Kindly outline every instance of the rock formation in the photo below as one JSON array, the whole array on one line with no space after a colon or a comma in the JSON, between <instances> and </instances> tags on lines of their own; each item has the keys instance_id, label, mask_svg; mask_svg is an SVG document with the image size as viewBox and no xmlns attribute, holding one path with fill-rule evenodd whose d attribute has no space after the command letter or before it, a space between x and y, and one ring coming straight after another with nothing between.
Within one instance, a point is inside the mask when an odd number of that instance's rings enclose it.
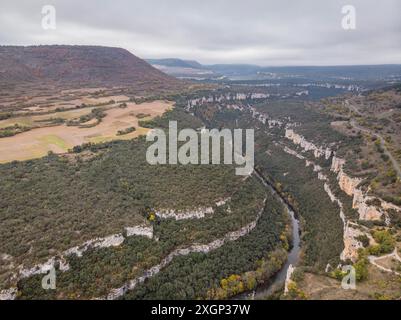
<instances>
[{"instance_id":1,"label":"rock formation","mask_svg":"<svg viewBox=\"0 0 401 320\"><path fill-rule=\"evenodd\" d=\"M223 238L217 239L207 244L193 244L188 247L176 249L169 254L158 264L145 271L142 275L125 283L123 286L110 290L109 294L104 297L98 298L101 299L114 300L124 295L127 291L132 290L139 284L158 273L172 261L174 257L187 255L191 253L207 253L221 247L227 242L235 241L251 232L256 226L258 221L263 213L266 202L266 198L263 202L263 207L259 211L254 221L236 231L228 232Z\"/></svg>"},{"instance_id":2,"label":"rock formation","mask_svg":"<svg viewBox=\"0 0 401 320\"><path fill-rule=\"evenodd\" d=\"M165 209L157 210L156 209L155 214L158 218L163 219L173 219L177 220L196 219L200 219L204 218L208 215L210 215L214 213L214 211L212 207L199 207L201 208L192 209L184 211L184 210Z\"/></svg>"},{"instance_id":3,"label":"rock formation","mask_svg":"<svg viewBox=\"0 0 401 320\"><path fill-rule=\"evenodd\" d=\"M401 212L401 208L376 197L366 195L368 191L365 191L358 187L358 186L362 180L357 178L353 178L348 175L344 172L343 168L345 161L334 156L332 159L331 171L337 173L337 177L340 188L347 194L353 197L353 202L352 207L358 211L360 220L380 220L384 216L387 224L390 222L387 214L386 210L391 209ZM371 204L373 200L377 200L380 202L380 206L376 206Z\"/></svg>"},{"instance_id":4,"label":"rock formation","mask_svg":"<svg viewBox=\"0 0 401 320\"><path fill-rule=\"evenodd\" d=\"M323 157L327 160L329 159L332 154L332 152L329 148L319 147L314 144L313 143L308 141L302 136L296 133L293 129L289 129L287 128L285 132L285 137L292 141L295 144L300 146L305 152L310 151L312 151L314 155L316 158Z\"/></svg>"},{"instance_id":5,"label":"rock formation","mask_svg":"<svg viewBox=\"0 0 401 320\"><path fill-rule=\"evenodd\" d=\"M290 264L287 270L286 279L285 281L284 294L288 294L289 290L289 285L294 282L293 281L291 278L292 275L295 270L295 267L294 267Z\"/></svg>"}]
</instances>

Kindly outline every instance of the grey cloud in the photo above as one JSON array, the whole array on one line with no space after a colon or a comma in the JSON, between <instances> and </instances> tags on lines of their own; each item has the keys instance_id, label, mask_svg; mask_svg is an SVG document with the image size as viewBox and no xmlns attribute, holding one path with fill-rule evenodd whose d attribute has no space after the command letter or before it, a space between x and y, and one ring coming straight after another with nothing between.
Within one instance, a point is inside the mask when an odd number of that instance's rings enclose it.
<instances>
[{"instance_id":1,"label":"grey cloud","mask_svg":"<svg viewBox=\"0 0 401 320\"><path fill-rule=\"evenodd\" d=\"M315 0L278 0L274 1L260 0L237 1L221 0L200 1L186 0L108 1L104 0L68 1L56 0L52 1L24 0L20 1L2 0L0 16L0 44L93 44L124 47L141 57L177 57L189 59L196 59L204 63L245 63L267 65L305 65L401 63L401 20L398 15L401 10L401 2L396 0L352 0L348 1L336 0L327 1ZM341 7L346 4L353 4L357 9L357 30L346 31L341 28ZM57 11L57 30L47 31L41 28L41 7L46 4L53 4Z\"/></svg>"}]
</instances>

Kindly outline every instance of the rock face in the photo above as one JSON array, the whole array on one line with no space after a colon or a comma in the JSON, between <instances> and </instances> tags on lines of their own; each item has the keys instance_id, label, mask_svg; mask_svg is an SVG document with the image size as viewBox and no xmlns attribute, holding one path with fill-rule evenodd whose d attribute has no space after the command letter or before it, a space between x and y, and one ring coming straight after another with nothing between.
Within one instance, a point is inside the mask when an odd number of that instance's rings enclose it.
<instances>
[{"instance_id":1,"label":"rock face","mask_svg":"<svg viewBox=\"0 0 401 320\"><path fill-rule=\"evenodd\" d=\"M95 46L87 46L47 45L45 46L0 46L0 83L28 81L35 83L46 83L53 82L71 84L79 86L85 84L111 86L117 86L135 85L140 86L144 89L155 86L172 87L182 86L182 82L161 72L146 62L122 48L118 48Z\"/></svg>"},{"instance_id":2,"label":"rock face","mask_svg":"<svg viewBox=\"0 0 401 320\"><path fill-rule=\"evenodd\" d=\"M369 204L369 202L377 198L369 196L361 189L357 187L361 183L362 179L351 177L344 172L343 167L345 164L345 160L335 156L333 152L328 148L319 147L308 141L302 136L294 132L294 130L287 128L284 135L295 144L299 145L303 149L304 153L311 150L316 158L323 157L328 160L333 155L332 160L331 171L337 173L337 179L340 187L345 193L353 198L353 208L358 211L360 220L381 220L384 214L387 224L389 221L385 210L392 209L401 212L401 208L395 205L380 199L381 207L377 207ZM284 151L288 153L297 156L300 160L304 157L285 146ZM319 172L318 178L324 181L326 176ZM320 172L321 171L320 169L315 167L314 171ZM308 159L306 165L310 165Z\"/></svg>"},{"instance_id":3,"label":"rock face","mask_svg":"<svg viewBox=\"0 0 401 320\"><path fill-rule=\"evenodd\" d=\"M36 265L30 268L24 268L23 266L19 266L18 273L14 275L14 279L18 280L30 277L39 274L45 274L58 265L58 269L63 272L68 271L70 267L67 261L66 257L73 255L80 257L88 250L94 248L102 248L115 247L119 246L124 242L125 238L123 234L115 234L102 238L97 238L89 240L79 246L76 246L66 250L59 255L51 257L44 263ZM129 227L125 227L127 237L136 236L143 236L152 239L153 237L153 227L151 226L139 225L141 226Z\"/></svg>"},{"instance_id":4,"label":"rock face","mask_svg":"<svg viewBox=\"0 0 401 320\"><path fill-rule=\"evenodd\" d=\"M345 261L345 260L349 259L354 262L357 260L358 256L358 249L363 248L363 246L361 242L357 240L357 237L362 235L366 235L367 234L359 230L351 227L350 223L347 223L344 233L344 249L340 256L341 260Z\"/></svg>"},{"instance_id":5,"label":"rock face","mask_svg":"<svg viewBox=\"0 0 401 320\"><path fill-rule=\"evenodd\" d=\"M83 253L89 249L92 248L104 248L116 246L120 246L123 243L125 239L123 235L121 234L113 234L115 235L111 235L104 238L98 238L92 239L84 243L83 245L74 247L67 250L64 253L66 256L74 254L79 257L82 257Z\"/></svg>"},{"instance_id":6,"label":"rock face","mask_svg":"<svg viewBox=\"0 0 401 320\"><path fill-rule=\"evenodd\" d=\"M344 248L340 256L342 261L349 259L355 262L358 257L358 249L362 247L362 243L356 239L357 237L364 234L369 235L352 226L351 222L347 220L345 216L342 202L336 197L332 191L328 182L329 180L327 176L323 172L323 168L312 161L306 159L294 151L292 152L288 152L288 150L283 150L285 151L301 159L305 159L305 166L312 166L314 172L318 173L318 179L324 181L324 189L332 202L337 204L340 210L339 214L343 224L343 236ZM331 171L338 173L338 179L341 189L352 197L358 185L361 181L360 179L352 178L346 175L343 170L344 160L333 156L332 160ZM323 156L322 152L323 148L317 147L313 144L307 141L302 137L291 130L288 136L289 136L296 141L293 142L305 147L309 150L313 150L316 158ZM324 156L330 155L332 154L331 150L324 153Z\"/></svg>"},{"instance_id":7,"label":"rock face","mask_svg":"<svg viewBox=\"0 0 401 320\"><path fill-rule=\"evenodd\" d=\"M172 261L174 257L186 255L196 252L201 253L207 253L221 247L227 242L234 241L246 235L254 229L264 210L266 200L265 198L262 209L258 213L255 220L238 230L227 233L223 238L217 239L207 244L192 244L191 246L184 248L178 248L170 253L158 264L145 271L142 276L136 278L129 281L122 286L111 290L107 296L99 298L101 299L114 300L124 295L127 291L132 290L139 284L158 273Z\"/></svg>"},{"instance_id":8,"label":"rock face","mask_svg":"<svg viewBox=\"0 0 401 320\"><path fill-rule=\"evenodd\" d=\"M214 213L214 211L212 207L199 207L201 208L192 209L187 211L183 211L171 209L157 210L155 211L155 215L161 219L173 219L178 220L197 219L201 219L206 217L206 216Z\"/></svg>"},{"instance_id":9,"label":"rock face","mask_svg":"<svg viewBox=\"0 0 401 320\"><path fill-rule=\"evenodd\" d=\"M192 99L187 102L187 106L186 109L189 110L193 107L207 103L220 102L234 101L255 100L265 99L270 97L270 95L269 94L261 93L226 93L224 94L213 95L205 96L198 98Z\"/></svg>"},{"instance_id":10,"label":"rock face","mask_svg":"<svg viewBox=\"0 0 401 320\"><path fill-rule=\"evenodd\" d=\"M286 279L285 281L284 294L288 294L289 290L289 285L294 281L292 280L291 279L292 275L295 270L295 267L294 267L290 264L287 270Z\"/></svg>"},{"instance_id":11,"label":"rock face","mask_svg":"<svg viewBox=\"0 0 401 320\"><path fill-rule=\"evenodd\" d=\"M358 188L359 183L363 180L357 178L353 178L349 176L344 172L343 167L345 160L338 158L334 156L332 159L332 163L331 170L336 173L340 188L346 193L353 198L353 208L358 211L360 220L380 220L384 216L387 224L390 222L387 215L386 210L391 209L401 212L401 208L393 204L387 202L381 199L375 197L369 196L360 188ZM375 206L370 204L374 200L379 200L381 206Z\"/></svg>"},{"instance_id":12,"label":"rock face","mask_svg":"<svg viewBox=\"0 0 401 320\"><path fill-rule=\"evenodd\" d=\"M222 199L216 202L216 206L219 207L224 205L231 200L231 197L227 197L229 198Z\"/></svg>"},{"instance_id":13,"label":"rock face","mask_svg":"<svg viewBox=\"0 0 401 320\"><path fill-rule=\"evenodd\" d=\"M304 152L308 151L312 151L316 159L323 156L328 159L333 155L330 170L337 174L337 179L340 189L353 198L352 207L358 211L360 220L381 220L383 216L387 225L390 223L386 210L391 209L397 211L401 214L401 208L376 197L368 196L366 192L357 186L362 182L362 179L351 177L345 173L343 168L346 160L336 157L334 153L328 148L319 147L308 141L303 137L292 130L287 128L284 135L295 144L300 145ZM345 260L349 259L355 262L358 257L358 249L362 247L362 243L356 239L363 234L369 237L371 243L375 243L370 234L361 230L357 224L347 221L343 209L343 204L334 194L331 190L329 185L327 176L322 173L322 168L311 161L306 160L306 166L312 165L315 172L318 172L318 179L325 181L324 189L333 203L337 203L340 209L340 216L344 225L344 232L343 236L344 242L344 249L341 255L341 259ZM287 148L284 151L300 158L299 154ZM373 205L374 202L381 205Z\"/></svg>"},{"instance_id":14,"label":"rock face","mask_svg":"<svg viewBox=\"0 0 401 320\"><path fill-rule=\"evenodd\" d=\"M8 289L0 291L0 301L3 300L14 300L16 297L17 292L17 288L11 288L9 289Z\"/></svg>"},{"instance_id":15,"label":"rock face","mask_svg":"<svg viewBox=\"0 0 401 320\"><path fill-rule=\"evenodd\" d=\"M332 152L329 148L319 147L314 144L313 143L308 141L302 136L296 133L295 133L293 129L289 129L287 128L285 132L285 137L292 141L295 144L300 146L305 152L310 151L312 151L315 157L317 158L321 157L325 157L326 160L328 160L332 154Z\"/></svg>"},{"instance_id":16,"label":"rock face","mask_svg":"<svg viewBox=\"0 0 401 320\"><path fill-rule=\"evenodd\" d=\"M286 146L285 145L283 150L285 150L283 151L298 158L299 159L303 160L306 158L295 151L291 149Z\"/></svg>"},{"instance_id":17,"label":"rock face","mask_svg":"<svg viewBox=\"0 0 401 320\"><path fill-rule=\"evenodd\" d=\"M151 239L153 238L153 226L145 226L141 225L139 226L131 227L127 227L125 228L127 237L136 236L142 236L147 237Z\"/></svg>"},{"instance_id":18,"label":"rock face","mask_svg":"<svg viewBox=\"0 0 401 320\"><path fill-rule=\"evenodd\" d=\"M348 195L353 196L356 189L359 184L362 180L357 178L352 178L345 174L341 167L337 177L340 188Z\"/></svg>"},{"instance_id":19,"label":"rock face","mask_svg":"<svg viewBox=\"0 0 401 320\"><path fill-rule=\"evenodd\" d=\"M346 161L340 158L335 157L337 156L333 156L332 160L331 171L338 173L342 168Z\"/></svg>"}]
</instances>

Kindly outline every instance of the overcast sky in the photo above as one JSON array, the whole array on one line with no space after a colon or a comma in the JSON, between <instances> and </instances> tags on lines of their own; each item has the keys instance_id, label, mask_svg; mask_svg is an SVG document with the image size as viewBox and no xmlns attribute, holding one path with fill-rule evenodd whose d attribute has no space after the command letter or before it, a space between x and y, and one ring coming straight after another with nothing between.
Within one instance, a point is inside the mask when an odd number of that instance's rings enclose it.
<instances>
[{"instance_id":1,"label":"overcast sky","mask_svg":"<svg viewBox=\"0 0 401 320\"><path fill-rule=\"evenodd\" d=\"M133 0L65 0L61 1L13 0L0 0L0 44L8 45L71 44L85 44L124 47L141 58L162 58L173 57L197 60L202 63L242 63L266 65L324 65L401 63L401 0L274 0L145 0L141 1ZM46 30L42 29L42 5L52 4L56 9L56 30ZM341 25L343 15L341 11L343 5L352 4L356 10L356 30L344 30Z\"/></svg>"}]
</instances>

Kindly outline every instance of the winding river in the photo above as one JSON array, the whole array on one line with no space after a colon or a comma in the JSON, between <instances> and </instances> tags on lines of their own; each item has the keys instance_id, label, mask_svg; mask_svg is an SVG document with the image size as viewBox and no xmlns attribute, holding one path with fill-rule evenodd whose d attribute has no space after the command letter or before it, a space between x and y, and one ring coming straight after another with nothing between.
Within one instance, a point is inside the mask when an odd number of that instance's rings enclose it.
<instances>
[{"instance_id":1,"label":"winding river","mask_svg":"<svg viewBox=\"0 0 401 320\"><path fill-rule=\"evenodd\" d=\"M243 293L233 298L236 299L263 299L280 289L284 285L289 265L296 266L299 261L300 255L300 241L299 222L291 206L286 199L282 197L267 179L256 169L254 171L255 174L269 191L276 196L285 207L291 219L292 225L292 247L288 254L286 262L282 267L270 280L263 284L257 286L257 287L253 292Z\"/></svg>"}]
</instances>

